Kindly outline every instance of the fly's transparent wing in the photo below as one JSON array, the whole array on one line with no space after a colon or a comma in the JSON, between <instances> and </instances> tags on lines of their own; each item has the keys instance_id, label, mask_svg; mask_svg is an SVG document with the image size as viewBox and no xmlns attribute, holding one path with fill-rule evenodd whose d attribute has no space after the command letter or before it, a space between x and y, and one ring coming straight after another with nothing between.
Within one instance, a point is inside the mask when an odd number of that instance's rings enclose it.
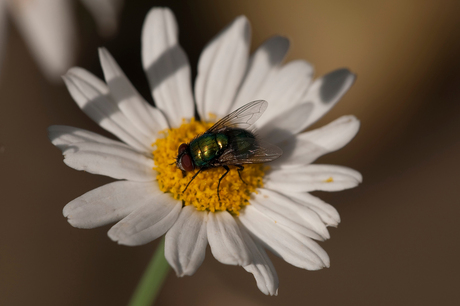
<instances>
[{"instance_id":1,"label":"fly's transparent wing","mask_svg":"<svg viewBox=\"0 0 460 306\"><path fill-rule=\"evenodd\" d=\"M253 123L257 121L260 116L261 116L268 106L268 102L262 100L258 100L249 103L243 106L226 116L220 120L209 129L208 132L218 132L227 128L235 128L248 129Z\"/></svg>"},{"instance_id":2,"label":"fly's transparent wing","mask_svg":"<svg viewBox=\"0 0 460 306\"><path fill-rule=\"evenodd\" d=\"M277 146L267 142L259 139L249 138L241 138L234 141L231 147L222 154L217 160L216 166L228 165L247 164L260 163L264 163L272 161L281 156L283 152L282 149ZM234 148L240 148L238 149L232 149Z\"/></svg>"}]
</instances>

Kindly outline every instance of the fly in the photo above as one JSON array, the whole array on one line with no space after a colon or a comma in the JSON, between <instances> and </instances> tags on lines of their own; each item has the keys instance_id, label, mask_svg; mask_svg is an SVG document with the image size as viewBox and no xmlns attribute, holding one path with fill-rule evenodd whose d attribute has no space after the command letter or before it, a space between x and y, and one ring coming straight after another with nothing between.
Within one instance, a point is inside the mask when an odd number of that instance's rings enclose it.
<instances>
[{"instance_id":1,"label":"fly","mask_svg":"<svg viewBox=\"0 0 460 306\"><path fill-rule=\"evenodd\" d=\"M258 119L268 107L268 103L263 100L258 100L249 103L231 113L220 120L205 132L195 138L187 144L183 143L179 146L176 161L177 167L183 171L192 171L198 168L199 170L192 178L183 191L184 193L190 184L200 172L211 168L222 167L227 171L219 178L217 189L217 194L220 202L219 188L222 179L227 175L230 170L229 165L236 166L240 179L245 183L241 176L245 164L264 163L272 161L281 156L283 152L280 148L274 145L260 139L249 129Z\"/></svg>"}]
</instances>

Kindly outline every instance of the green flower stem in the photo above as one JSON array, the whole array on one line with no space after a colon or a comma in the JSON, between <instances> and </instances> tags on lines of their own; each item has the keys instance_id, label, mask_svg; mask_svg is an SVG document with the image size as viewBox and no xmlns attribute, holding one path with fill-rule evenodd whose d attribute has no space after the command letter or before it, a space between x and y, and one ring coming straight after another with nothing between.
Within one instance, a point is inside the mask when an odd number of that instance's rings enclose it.
<instances>
[{"instance_id":1,"label":"green flower stem","mask_svg":"<svg viewBox=\"0 0 460 306\"><path fill-rule=\"evenodd\" d=\"M165 241L164 236L154 254L129 303L129 306L149 306L153 304L164 282L169 271L170 267L164 256L164 247Z\"/></svg>"}]
</instances>

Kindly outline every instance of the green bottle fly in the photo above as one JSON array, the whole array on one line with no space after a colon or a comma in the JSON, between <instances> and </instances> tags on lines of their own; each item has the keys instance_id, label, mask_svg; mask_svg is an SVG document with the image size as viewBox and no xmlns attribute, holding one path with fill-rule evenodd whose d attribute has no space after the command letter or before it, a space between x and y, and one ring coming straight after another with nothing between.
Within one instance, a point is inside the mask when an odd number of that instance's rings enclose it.
<instances>
[{"instance_id":1,"label":"green bottle fly","mask_svg":"<svg viewBox=\"0 0 460 306\"><path fill-rule=\"evenodd\" d=\"M230 170L228 165L233 165L237 167L240 179L244 182L241 177L241 171L244 170L243 164L263 163L271 161L282 155L282 150L278 147L257 138L255 134L247 129L262 115L268 105L267 101L259 100L247 104L221 119L203 134L196 137L188 144L183 143L179 147L176 162L177 167L184 171L192 171L196 168L200 169L192 178L184 190L185 191L196 176L202 171L211 168L218 167L222 167L227 171L220 177L217 188L217 193L220 200L219 189L220 183Z\"/></svg>"}]
</instances>

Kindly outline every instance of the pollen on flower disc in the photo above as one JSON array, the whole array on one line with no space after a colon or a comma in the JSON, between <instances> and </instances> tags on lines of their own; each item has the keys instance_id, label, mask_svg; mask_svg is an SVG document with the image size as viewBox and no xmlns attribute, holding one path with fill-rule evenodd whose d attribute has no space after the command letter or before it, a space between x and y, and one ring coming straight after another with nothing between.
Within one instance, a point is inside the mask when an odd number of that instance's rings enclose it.
<instances>
[{"instance_id":1,"label":"pollen on flower disc","mask_svg":"<svg viewBox=\"0 0 460 306\"><path fill-rule=\"evenodd\" d=\"M244 182L240 179L236 167L230 166L230 171L222 180L220 186L220 202L217 195L217 187L219 179L227 171L221 167L211 168L201 172L197 176L190 184L185 192L182 192L199 169L197 168L192 171L184 172L177 167L175 163L178 153L182 149L181 144L188 143L198 135L203 134L214 124L201 122L193 119L189 122L184 122L180 127L162 131L163 137L158 138L152 145L155 164L154 168L158 173L157 178L160 189L164 192L171 193L174 198L182 201L185 206L190 205L194 206L199 210L207 210L212 212L225 210L237 216L240 209L249 204L249 200L251 193L256 192L256 188L263 186L264 164L245 164L241 176ZM192 161L182 158L182 164Z\"/></svg>"}]
</instances>

